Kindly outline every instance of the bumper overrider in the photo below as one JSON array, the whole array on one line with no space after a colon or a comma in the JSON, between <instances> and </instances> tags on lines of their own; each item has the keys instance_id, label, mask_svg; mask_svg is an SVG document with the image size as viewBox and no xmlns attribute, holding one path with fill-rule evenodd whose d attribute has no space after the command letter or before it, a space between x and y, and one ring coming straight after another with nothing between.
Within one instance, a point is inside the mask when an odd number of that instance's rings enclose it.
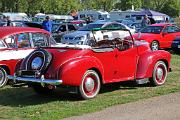
<instances>
[{"instance_id":1,"label":"bumper overrider","mask_svg":"<svg viewBox=\"0 0 180 120\"><path fill-rule=\"evenodd\" d=\"M45 84L54 85L58 85L62 84L63 81L61 80L50 79L46 79L45 80L44 75L40 75L42 76L40 78L30 77L19 77L15 75L14 76L10 75L6 76L9 78L7 79L13 80L15 83L19 81L20 82L27 82L40 83L43 87Z\"/></svg>"}]
</instances>

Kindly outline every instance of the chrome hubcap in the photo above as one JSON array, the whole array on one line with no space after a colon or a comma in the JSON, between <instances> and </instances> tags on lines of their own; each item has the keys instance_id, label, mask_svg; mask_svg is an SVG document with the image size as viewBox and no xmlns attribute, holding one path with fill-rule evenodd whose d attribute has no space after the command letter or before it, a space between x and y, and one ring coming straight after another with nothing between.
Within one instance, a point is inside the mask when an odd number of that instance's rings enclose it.
<instances>
[{"instance_id":1,"label":"chrome hubcap","mask_svg":"<svg viewBox=\"0 0 180 120\"><path fill-rule=\"evenodd\" d=\"M158 44L156 43L152 43L152 50L158 50Z\"/></svg>"},{"instance_id":2,"label":"chrome hubcap","mask_svg":"<svg viewBox=\"0 0 180 120\"><path fill-rule=\"evenodd\" d=\"M4 78L2 71L0 69L0 83L2 83Z\"/></svg>"},{"instance_id":3,"label":"chrome hubcap","mask_svg":"<svg viewBox=\"0 0 180 120\"><path fill-rule=\"evenodd\" d=\"M157 77L160 81L163 77L163 70L160 68L158 68L157 71Z\"/></svg>"},{"instance_id":4,"label":"chrome hubcap","mask_svg":"<svg viewBox=\"0 0 180 120\"><path fill-rule=\"evenodd\" d=\"M95 84L93 79L89 77L86 79L85 86L86 90L89 92L91 92L94 88Z\"/></svg>"},{"instance_id":5,"label":"chrome hubcap","mask_svg":"<svg viewBox=\"0 0 180 120\"><path fill-rule=\"evenodd\" d=\"M34 58L31 64L31 68L35 70L39 69L41 66L43 62L41 57L37 57L35 58Z\"/></svg>"}]
</instances>

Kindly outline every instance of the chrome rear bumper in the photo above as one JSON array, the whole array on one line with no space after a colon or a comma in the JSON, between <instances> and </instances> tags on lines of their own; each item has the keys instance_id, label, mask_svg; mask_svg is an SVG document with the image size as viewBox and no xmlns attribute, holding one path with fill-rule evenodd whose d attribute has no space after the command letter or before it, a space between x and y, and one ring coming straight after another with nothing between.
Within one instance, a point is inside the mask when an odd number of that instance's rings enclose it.
<instances>
[{"instance_id":1,"label":"chrome rear bumper","mask_svg":"<svg viewBox=\"0 0 180 120\"><path fill-rule=\"evenodd\" d=\"M47 84L54 85L58 85L62 84L63 81L61 80L47 79L44 78L44 75L41 76L41 78L25 77L20 77L8 75L8 77L7 75L8 79L15 81L13 82L19 81L24 82L28 82L41 83L41 85Z\"/></svg>"}]
</instances>

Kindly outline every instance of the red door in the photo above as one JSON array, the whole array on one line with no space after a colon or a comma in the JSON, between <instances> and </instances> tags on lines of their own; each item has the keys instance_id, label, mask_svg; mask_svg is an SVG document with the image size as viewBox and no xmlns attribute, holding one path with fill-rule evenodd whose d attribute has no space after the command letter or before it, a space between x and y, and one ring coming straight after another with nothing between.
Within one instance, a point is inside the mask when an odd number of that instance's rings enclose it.
<instances>
[{"instance_id":1,"label":"red door","mask_svg":"<svg viewBox=\"0 0 180 120\"><path fill-rule=\"evenodd\" d=\"M117 80L120 81L133 80L135 79L135 75L137 66L137 48L135 47L131 47L133 48L124 49L126 50L121 50L117 49L117 57L118 65L117 63L118 69L118 76Z\"/></svg>"},{"instance_id":2,"label":"red door","mask_svg":"<svg viewBox=\"0 0 180 120\"><path fill-rule=\"evenodd\" d=\"M162 39L160 41L160 47L163 48L170 48L173 40L178 36L180 36L180 32L176 31L179 29L174 26L168 26L163 30L162 35Z\"/></svg>"},{"instance_id":3,"label":"red door","mask_svg":"<svg viewBox=\"0 0 180 120\"><path fill-rule=\"evenodd\" d=\"M116 56L116 49L112 48L96 48L98 49L93 49L94 53L95 52L94 56L99 59L99 60L103 67L104 73L102 73L104 79L103 79L105 83L115 82L114 81L115 78L116 80L117 76L117 69L118 71Z\"/></svg>"}]
</instances>

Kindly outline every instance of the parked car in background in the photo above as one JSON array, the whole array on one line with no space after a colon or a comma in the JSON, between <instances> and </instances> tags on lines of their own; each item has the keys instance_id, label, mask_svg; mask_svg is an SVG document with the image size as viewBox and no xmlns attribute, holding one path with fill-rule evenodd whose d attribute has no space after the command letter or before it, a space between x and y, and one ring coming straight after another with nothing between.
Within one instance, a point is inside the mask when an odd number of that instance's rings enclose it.
<instances>
[{"instance_id":1,"label":"parked car in background","mask_svg":"<svg viewBox=\"0 0 180 120\"><path fill-rule=\"evenodd\" d=\"M127 26L129 26L136 21L133 19L124 19L120 22L123 24Z\"/></svg>"},{"instance_id":2,"label":"parked car in background","mask_svg":"<svg viewBox=\"0 0 180 120\"><path fill-rule=\"evenodd\" d=\"M130 33L135 33L135 30L128 27L120 23L116 22L112 22L101 20L94 22L89 24L84 27L78 29L77 31L73 32L70 33L63 36L61 42L65 44L67 43L76 44L88 44L88 41L94 39L97 41L104 39L110 39L114 38L114 36L121 38L123 38L128 35L127 32L128 31L119 31L119 29L128 29L132 32ZM96 29L107 29L103 31L93 31ZM114 28L118 29L115 31L111 31L111 29L116 29ZM108 29L110 30L107 30Z\"/></svg>"},{"instance_id":3,"label":"parked car in background","mask_svg":"<svg viewBox=\"0 0 180 120\"><path fill-rule=\"evenodd\" d=\"M58 23L65 22L73 20L73 17L69 15L60 15L50 14L39 13L35 14L35 16L33 18L34 23L35 22L42 23L45 19L46 16L49 16L51 20L55 23Z\"/></svg>"},{"instance_id":4,"label":"parked car in background","mask_svg":"<svg viewBox=\"0 0 180 120\"><path fill-rule=\"evenodd\" d=\"M142 24L137 22L135 22L131 24L130 23L129 27L135 29L135 31L136 33L140 31L142 28Z\"/></svg>"},{"instance_id":5,"label":"parked car in background","mask_svg":"<svg viewBox=\"0 0 180 120\"><path fill-rule=\"evenodd\" d=\"M73 20L69 22L72 24L73 24L78 28L80 28L86 26L87 24L85 20Z\"/></svg>"},{"instance_id":6,"label":"parked car in background","mask_svg":"<svg viewBox=\"0 0 180 120\"><path fill-rule=\"evenodd\" d=\"M0 27L5 26L6 26L7 23L5 22L0 22Z\"/></svg>"},{"instance_id":7,"label":"parked car in background","mask_svg":"<svg viewBox=\"0 0 180 120\"><path fill-rule=\"evenodd\" d=\"M172 46L171 47L174 52L179 53L180 53L180 37L176 37L176 39L172 42Z\"/></svg>"},{"instance_id":8,"label":"parked car in background","mask_svg":"<svg viewBox=\"0 0 180 120\"><path fill-rule=\"evenodd\" d=\"M129 26L136 21L133 19L117 19L119 20L115 20L115 21L123 24L127 26Z\"/></svg>"},{"instance_id":9,"label":"parked car in background","mask_svg":"<svg viewBox=\"0 0 180 120\"><path fill-rule=\"evenodd\" d=\"M176 25L167 23L160 23L158 24L153 24L144 28L138 33L134 34L133 37L137 40L142 40L146 41L150 43L150 46L152 50L156 50L160 49L171 48L172 41L176 39L176 37L180 36L180 27L179 29Z\"/></svg>"},{"instance_id":10,"label":"parked car in background","mask_svg":"<svg viewBox=\"0 0 180 120\"><path fill-rule=\"evenodd\" d=\"M5 16L8 17L6 16L10 17L10 20L13 21L31 21L31 18L29 17L28 16L26 13L16 13L9 12L5 13L2 13L4 17Z\"/></svg>"},{"instance_id":11,"label":"parked car in background","mask_svg":"<svg viewBox=\"0 0 180 120\"><path fill-rule=\"evenodd\" d=\"M25 57L37 47L49 46L56 45L56 44L55 40L51 37L50 33L42 29L35 28L21 27L0 27L0 87L3 87L8 82L7 75L13 75L14 73L15 66L17 62Z\"/></svg>"},{"instance_id":12,"label":"parked car in background","mask_svg":"<svg viewBox=\"0 0 180 120\"><path fill-rule=\"evenodd\" d=\"M62 36L66 34L77 30L78 29L75 24L69 23L64 23L56 24L57 23L53 24L52 36L53 36L56 41L57 42L61 42L61 40Z\"/></svg>"},{"instance_id":13,"label":"parked car in background","mask_svg":"<svg viewBox=\"0 0 180 120\"><path fill-rule=\"evenodd\" d=\"M32 27L44 29L43 28L41 23L37 23L25 21L11 21L10 26L17 27ZM5 22L0 22L0 26L7 26L7 23Z\"/></svg>"},{"instance_id":14,"label":"parked car in background","mask_svg":"<svg viewBox=\"0 0 180 120\"><path fill-rule=\"evenodd\" d=\"M36 50L32 52L24 59L19 62L16 67L16 71L14 76L8 76L8 78L16 82L21 82L26 83L35 90L36 93L42 94L51 93L58 87L66 86L68 88L76 88L77 91L83 99L90 99L96 97L100 90L102 84L124 81L132 81L136 80L137 83L146 83L149 81L155 86L159 86L164 84L170 67L170 60L171 56L169 52L160 50L156 51L152 51L149 46L148 42L135 41L131 38L132 39L125 39L117 37L113 39L102 39L94 43L96 44L86 45L74 45L68 44L57 47L46 47ZM130 31L124 30L120 31L127 31L129 36L131 36Z\"/></svg>"},{"instance_id":15,"label":"parked car in background","mask_svg":"<svg viewBox=\"0 0 180 120\"><path fill-rule=\"evenodd\" d=\"M103 11L89 10L86 10L82 11L78 11L78 19L80 20L84 20L89 17L94 21L99 20L109 20L110 18L109 13L107 11Z\"/></svg>"}]
</instances>

